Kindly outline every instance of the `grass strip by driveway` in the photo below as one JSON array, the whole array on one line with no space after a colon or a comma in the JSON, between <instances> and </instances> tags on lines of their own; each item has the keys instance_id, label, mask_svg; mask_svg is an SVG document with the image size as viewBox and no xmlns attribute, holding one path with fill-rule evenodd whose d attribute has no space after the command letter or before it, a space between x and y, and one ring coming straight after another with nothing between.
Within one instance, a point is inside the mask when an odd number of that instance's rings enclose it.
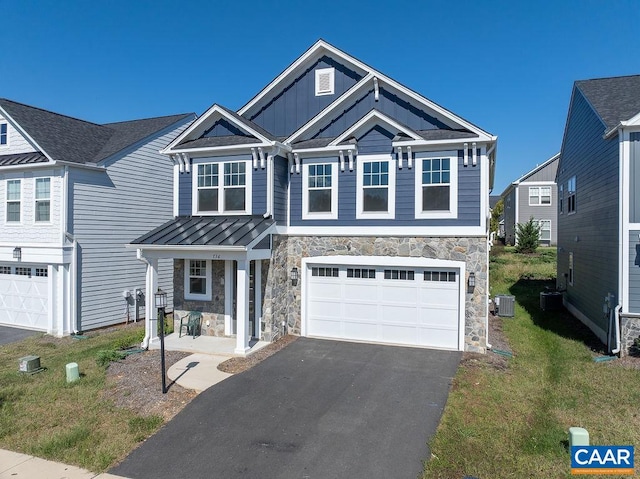
<instances>
[{"instance_id":1,"label":"grass strip by driveway","mask_svg":"<svg viewBox=\"0 0 640 479\"><path fill-rule=\"evenodd\" d=\"M516 297L515 318L498 318L514 356L504 371L492 368L488 362L463 360L456 376L439 429L430 444L432 457L425 465L423 478L461 478L467 476L482 478L555 478L570 477L570 455L568 449L568 427L575 426L587 428L593 445L640 445L640 371L615 361L595 363L593 357L602 353L602 346L586 328L566 312L542 312L539 306L539 295L545 286L555 286L556 249L542 248L537 255L519 255L509 248L495 248L490 263L491 295L510 294Z\"/></svg>"},{"instance_id":2,"label":"grass strip by driveway","mask_svg":"<svg viewBox=\"0 0 640 479\"><path fill-rule=\"evenodd\" d=\"M163 419L157 416L140 416L126 409L116 408L105 393L106 383L105 367L98 365L96 359L101 351L118 349L127 345L139 344L143 330L139 326L91 334L84 340L37 335L18 342L0 347L0 447L78 466L97 472L105 470L161 426ZM40 355L41 365L47 370L31 375L18 373L19 358L27 355ZM78 362L81 378L70 385L66 381L66 363Z\"/></svg>"}]
</instances>

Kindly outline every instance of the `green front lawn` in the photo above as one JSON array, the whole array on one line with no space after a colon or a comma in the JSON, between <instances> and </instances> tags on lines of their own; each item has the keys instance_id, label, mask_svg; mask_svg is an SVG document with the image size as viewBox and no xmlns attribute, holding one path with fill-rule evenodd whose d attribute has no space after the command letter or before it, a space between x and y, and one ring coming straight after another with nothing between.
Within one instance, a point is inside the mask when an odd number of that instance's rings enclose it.
<instances>
[{"instance_id":1,"label":"green front lawn","mask_svg":"<svg viewBox=\"0 0 640 479\"><path fill-rule=\"evenodd\" d=\"M570 476L570 455L568 451L568 427L575 426L587 428L593 445L640 445L640 371L620 361L594 362L593 357L602 354L601 346L586 328L566 312L542 312L539 307L539 294L546 287L555 285L556 250L542 247L535 256L518 255L510 248L495 248L490 262L491 295L510 294L516 297L515 318L498 318L514 356L508 360L507 368L496 368L487 360L473 360L466 355L456 376L438 431L430 443L432 457L425 465L424 478L461 478L466 475L486 479L509 478L558 478Z\"/></svg>"}]
</instances>

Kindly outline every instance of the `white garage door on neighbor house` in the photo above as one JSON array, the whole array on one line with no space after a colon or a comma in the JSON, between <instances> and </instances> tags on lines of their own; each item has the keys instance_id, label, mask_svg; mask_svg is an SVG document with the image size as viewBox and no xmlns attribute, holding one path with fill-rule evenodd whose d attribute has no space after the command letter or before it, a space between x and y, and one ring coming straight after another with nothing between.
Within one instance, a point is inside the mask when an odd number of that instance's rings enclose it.
<instances>
[{"instance_id":1,"label":"white garage door on neighbor house","mask_svg":"<svg viewBox=\"0 0 640 479\"><path fill-rule=\"evenodd\" d=\"M41 267L0 265L0 324L5 325L37 330L46 331L48 326L49 294L49 286L48 269L45 264Z\"/></svg>"},{"instance_id":2,"label":"white garage door on neighbor house","mask_svg":"<svg viewBox=\"0 0 640 479\"><path fill-rule=\"evenodd\" d=\"M433 260L431 265L423 258L394 258L384 258L388 265L371 264L371 258L362 257L336 258L342 262L328 263L326 258L307 258L303 263L304 276L303 291L303 335L308 336L459 350L463 350L463 294L459 275L464 274L464 268L446 261Z\"/></svg>"}]
</instances>

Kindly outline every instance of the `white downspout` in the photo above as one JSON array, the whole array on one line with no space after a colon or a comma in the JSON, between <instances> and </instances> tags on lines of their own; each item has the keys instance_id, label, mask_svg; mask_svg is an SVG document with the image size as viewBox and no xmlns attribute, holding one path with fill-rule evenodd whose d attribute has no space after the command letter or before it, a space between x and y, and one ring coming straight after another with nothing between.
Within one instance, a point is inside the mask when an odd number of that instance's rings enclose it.
<instances>
[{"instance_id":1,"label":"white downspout","mask_svg":"<svg viewBox=\"0 0 640 479\"><path fill-rule=\"evenodd\" d=\"M620 319L620 315L619 315L622 305L618 304L614 310L615 314L614 315L615 326L616 338L616 348L611 351L612 354L616 354L620 353L621 347L621 342L620 335L621 337Z\"/></svg>"}]
</instances>

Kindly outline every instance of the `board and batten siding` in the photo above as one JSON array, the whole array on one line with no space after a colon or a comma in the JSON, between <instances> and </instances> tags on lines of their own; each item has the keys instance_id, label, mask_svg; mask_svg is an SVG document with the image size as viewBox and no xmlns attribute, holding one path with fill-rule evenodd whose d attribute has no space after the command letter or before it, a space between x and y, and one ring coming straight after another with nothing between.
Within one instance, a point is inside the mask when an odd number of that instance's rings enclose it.
<instances>
[{"instance_id":1,"label":"board and batten siding","mask_svg":"<svg viewBox=\"0 0 640 479\"><path fill-rule=\"evenodd\" d=\"M557 241L557 227L558 205L558 196L557 185L548 183L544 184L540 184L526 182L518 185L519 190L518 197L518 223L527 223L532 217L536 220L549 220L551 223L551 231L550 244L555 245ZM534 187L551 187L551 205L529 205L529 188Z\"/></svg>"},{"instance_id":2,"label":"board and batten siding","mask_svg":"<svg viewBox=\"0 0 640 479\"><path fill-rule=\"evenodd\" d=\"M0 155L27 153L38 151L36 147L30 143L28 139L23 136L14 126L11 122L1 115L0 116L0 123L7 122L8 144L0 146Z\"/></svg>"},{"instance_id":3,"label":"board and batten siding","mask_svg":"<svg viewBox=\"0 0 640 479\"><path fill-rule=\"evenodd\" d=\"M362 76L344 65L327 56L323 56L289 84L279 89L265 105L262 101L242 115L276 136L288 136L298 129L326 107L362 78ZM315 96L315 70L325 68L335 68L334 87L334 94Z\"/></svg>"},{"instance_id":4,"label":"board and batten siding","mask_svg":"<svg viewBox=\"0 0 640 479\"><path fill-rule=\"evenodd\" d=\"M360 154L356 157L354 170L350 171L347 164L344 171L338 170L338 219L323 220L302 219L302 197L303 191L302 172L290 174L290 226L478 226L481 221L480 201L481 167L484 158L479 158L476 166L463 166L462 151L459 151L458 166L458 218L415 219L415 166L409 170L406 161L403 169L396 168L395 219L356 219L357 170ZM339 161L337 157L309 159L315 163L323 161L334 164L339 169ZM302 159L303 169L306 161Z\"/></svg>"},{"instance_id":5,"label":"board and batten siding","mask_svg":"<svg viewBox=\"0 0 640 479\"><path fill-rule=\"evenodd\" d=\"M605 127L583 96L575 86L563 142L557 185L565 184L565 212L558 215L558 258L557 273L558 283L561 288L566 287L565 299L591 321L600 330L595 332L605 338L608 325L602 311L605 296L609 293L615 294L614 301L618 301L618 278L619 266L618 249L619 189L618 185L619 165L619 147L617 137L607 140L603 139ZM576 176L576 212L571 214L567 213L566 188L567 180ZM574 285L569 284L565 276L568 272L569 253L573 253L574 263Z\"/></svg>"},{"instance_id":6,"label":"board and batten siding","mask_svg":"<svg viewBox=\"0 0 640 479\"><path fill-rule=\"evenodd\" d=\"M504 219L505 239L505 244L514 246L516 238L515 230L516 218L516 188L514 185L503 198L504 206L503 215Z\"/></svg>"},{"instance_id":7,"label":"board and batten siding","mask_svg":"<svg viewBox=\"0 0 640 479\"><path fill-rule=\"evenodd\" d=\"M634 230L629 232L629 289L628 293L629 303L629 312L638 314L640 311L640 230Z\"/></svg>"},{"instance_id":8,"label":"board and batten siding","mask_svg":"<svg viewBox=\"0 0 640 479\"><path fill-rule=\"evenodd\" d=\"M127 318L126 302L122 291L140 289L145 292L146 265L136 259L136 249L127 249L124 245L171 219L173 215L172 199L173 163L169 158L158 153L186 127L190 119L165 130L143 144L138 144L105 162L106 172L77 168L69 168L70 217L73 222L69 229L78 242L79 319L82 331L124 322ZM168 295L169 308L173 303L173 263L171 259L159 261L158 284ZM130 305L130 318L134 319L135 309ZM144 308L140 308L140 314L144 316Z\"/></svg>"},{"instance_id":9,"label":"board and batten siding","mask_svg":"<svg viewBox=\"0 0 640 479\"><path fill-rule=\"evenodd\" d=\"M279 156L275 156L273 165L274 166L273 215L274 219L281 224L286 224L287 216L287 206L289 165L287 159Z\"/></svg>"},{"instance_id":10,"label":"board and batten siding","mask_svg":"<svg viewBox=\"0 0 640 479\"><path fill-rule=\"evenodd\" d=\"M61 219L63 180L63 170L59 168L50 168L32 169L25 171L8 171L0 174L0 224L2 229L0 239L4 243L9 243L17 245L31 244L60 246L62 242ZM37 178L50 178L50 222L35 222L35 183ZM21 180L20 222L7 222L6 201L6 186L8 180Z\"/></svg>"},{"instance_id":11,"label":"board and batten siding","mask_svg":"<svg viewBox=\"0 0 640 479\"><path fill-rule=\"evenodd\" d=\"M630 185L629 192L630 196L629 201L629 223L640 223L640 132L630 134Z\"/></svg>"}]
</instances>

